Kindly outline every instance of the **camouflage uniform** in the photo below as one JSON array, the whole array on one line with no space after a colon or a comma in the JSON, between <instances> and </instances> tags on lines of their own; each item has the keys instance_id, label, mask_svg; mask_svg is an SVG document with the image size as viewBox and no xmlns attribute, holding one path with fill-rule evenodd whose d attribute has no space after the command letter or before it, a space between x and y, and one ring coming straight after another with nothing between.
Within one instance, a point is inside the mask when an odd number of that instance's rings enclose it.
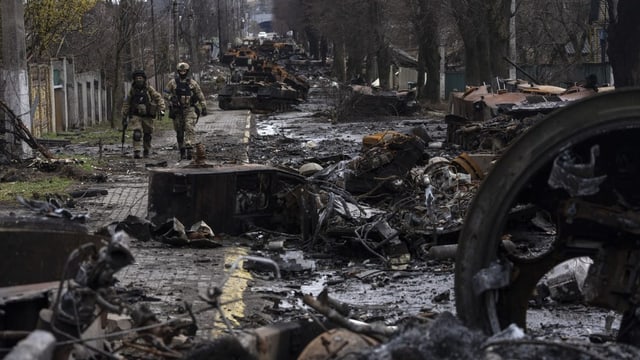
<instances>
[{"instance_id":1,"label":"camouflage uniform","mask_svg":"<svg viewBox=\"0 0 640 360\"><path fill-rule=\"evenodd\" d=\"M200 115L206 115L206 104L204 95L198 83L194 80L187 76L189 67L187 63L180 63L177 68L179 73L175 78L170 80L165 89L164 94L170 105L170 113L176 133L177 141L181 159L191 159L193 147L196 143L195 132L195 126Z\"/></svg>"},{"instance_id":2,"label":"camouflage uniform","mask_svg":"<svg viewBox=\"0 0 640 360\"><path fill-rule=\"evenodd\" d=\"M141 70L136 70L133 74L133 83L123 102L122 111L123 118L131 118L128 122L127 127L133 131L133 140L134 158L140 158L140 152L143 148L143 156L148 157L151 150L151 141L154 128L154 120L158 115L163 116L165 109L165 103L162 95L151 86L147 82L146 74Z\"/></svg>"}]
</instances>

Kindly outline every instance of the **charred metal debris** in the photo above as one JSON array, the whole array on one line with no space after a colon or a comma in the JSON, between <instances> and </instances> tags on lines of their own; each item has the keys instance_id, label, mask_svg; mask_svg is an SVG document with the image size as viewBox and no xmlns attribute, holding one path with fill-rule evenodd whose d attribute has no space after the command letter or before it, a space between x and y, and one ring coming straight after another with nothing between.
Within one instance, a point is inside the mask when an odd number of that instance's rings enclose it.
<instances>
[{"instance_id":1,"label":"charred metal debris","mask_svg":"<svg viewBox=\"0 0 640 360\"><path fill-rule=\"evenodd\" d=\"M577 83L567 88L531 83L530 81L497 79L495 88L490 85L469 86L462 92L455 92L450 93L448 115L444 118L447 125L447 142L456 145L468 151L490 151L496 153L501 152L520 135L543 118L547 114L555 110L566 106L576 101L613 90L612 86L593 87L583 83Z\"/></svg>"},{"instance_id":2,"label":"charred metal debris","mask_svg":"<svg viewBox=\"0 0 640 360\"><path fill-rule=\"evenodd\" d=\"M492 160L491 156L464 154L452 160L441 157L425 158L425 150L430 139L423 125L412 128L405 133L389 131L364 137L360 155L324 164L311 162L301 165L297 172L287 168L259 165L209 166L206 161L179 168L150 168L148 217L150 221L143 234L131 234L140 239L154 238L173 245L211 246L216 242L214 233L238 235L261 231L299 237L301 248L312 251L331 252L341 248L359 248L381 260L389 267L404 267L410 259L427 256L429 246L454 242L478 182L488 170ZM184 229L193 225L198 228L207 223L210 229L210 242L196 242ZM133 226L129 221L116 226L123 229Z\"/></svg>"},{"instance_id":3,"label":"charred metal debris","mask_svg":"<svg viewBox=\"0 0 640 360\"><path fill-rule=\"evenodd\" d=\"M606 317L607 334L592 334L591 341L616 341L634 345L638 344L638 245L637 188L632 180L638 176L637 152L635 142L639 127L640 110L637 105L638 89L623 89L597 95L551 114L513 143L491 170L471 205L459 239L458 264L466 264L456 268L456 306L460 317L465 323L494 334L512 324L527 326L527 309L543 306L549 301L582 303L610 310ZM618 331L611 330L614 314L622 314ZM469 284L473 284L473 292L468 291Z\"/></svg>"},{"instance_id":4,"label":"charred metal debris","mask_svg":"<svg viewBox=\"0 0 640 360\"><path fill-rule=\"evenodd\" d=\"M304 333L305 344L334 325L320 321L313 325L303 322L269 326L252 331L236 332L227 324L231 337L208 344L194 344L192 340L197 329L196 314L206 311L219 312L224 320L220 284L202 290L201 299L208 305L200 310L184 303L187 315L162 321L148 308L127 302L125 296L117 291L115 273L135 260L127 245L131 237L139 241L159 241L168 245L204 248L219 247L226 234L253 238L256 248L282 250L284 242L295 241L303 250L328 253L349 249L352 254L376 259L387 269L405 270L412 258L427 256L434 245L453 241L476 186L473 180L484 171L476 165L473 176L454 162L438 156L425 161L424 152L430 139L425 129L419 126L405 133L389 131L364 137L360 155L330 164L308 163L296 171L264 165L212 166L200 156L182 168L149 168L149 220L132 217L108 225L92 236L77 224L82 217L64 209L58 201L20 200L27 208L42 216L31 224L38 229L25 235L30 241L17 239L11 253L17 254L16 261L20 262L20 255L43 250L41 233L51 234L47 240L67 245L57 247L59 252L27 257L46 260L39 263L39 278L18 278L2 287L2 348L18 357L35 353L48 358L63 358L72 352L78 358L104 357L179 358L221 352L219 346L241 343L237 349L257 358L276 359L291 337ZM334 313L334 307L348 308L325 293L317 298L306 296L303 302L360 338L365 334L372 339L359 343L370 347L399 332L398 327L369 324L347 318L347 313ZM306 262L301 254L289 250L274 260L257 256L244 256L245 268L270 268L277 275L281 270L292 273L315 270L313 262ZM18 263L7 263L7 271L20 274ZM271 342L275 350L264 351L265 342ZM17 230L7 225L11 234L3 237L12 238ZM16 319L18 315L30 319L26 322ZM469 156L463 163L475 162ZM319 339L312 347L322 346Z\"/></svg>"},{"instance_id":5,"label":"charred metal debris","mask_svg":"<svg viewBox=\"0 0 640 360\"><path fill-rule=\"evenodd\" d=\"M191 304L185 303L185 315L161 321L146 305L128 301L126 292L119 291L115 274L135 261L129 246L131 239L124 231L116 231L107 236L91 235L69 222L52 222L38 221L39 229L23 235L26 219L3 218L2 242L8 242L8 250L18 255L41 251L48 241L57 245L49 251L50 256L39 256L33 264L13 262L3 263L3 275L11 268L13 276L4 278L0 292L0 351L5 359L96 359L147 358L180 359L194 347L188 338L194 336L198 328L195 314L215 310L227 325L228 331L232 330L221 307L224 303L220 301L221 289L228 278L218 286L213 285L203 290L200 296L206 306L200 309L192 309ZM247 259L272 265L278 275L278 267L272 260L247 256L235 262L230 271L230 275L238 265L238 261ZM37 237L38 234L49 234L49 238ZM61 274L60 279L54 282L56 274Z\"/></svg>"}]
</instances>

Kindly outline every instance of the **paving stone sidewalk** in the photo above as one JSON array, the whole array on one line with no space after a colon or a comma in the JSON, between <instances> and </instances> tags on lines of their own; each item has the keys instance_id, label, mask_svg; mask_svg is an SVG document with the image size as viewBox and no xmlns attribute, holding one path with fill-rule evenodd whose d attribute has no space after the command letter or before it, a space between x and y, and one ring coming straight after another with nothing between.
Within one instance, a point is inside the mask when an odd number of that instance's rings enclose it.
<instances>
[{"instance_id":1,"label":"paving stone sidewalk","mask_svg":"<svg viewBox=\"0 0 640 360\"><path fill-rule=\"evenodd\" d=\"M110 223L124 220L129 214L146 219L148 202L148 167L159 164L171 167L179 167L187 165L188 161L179 161L175 143L175 133L171 130L156 135L153 140L154 154L148 159L129 159L131 170L128 174L120 175L115 175L107 183L95 185L91 188L107 190L107 195L103 196L82 198L78 200L79 208L86 209L89 213L88 227L93 230ZM212 136L210 135L224 136L226 142L230 141L248 146L251 122L251 114L247 111L224 112L220 110L214 110L209 114L199 119L196 128L197 137ZM245 148L242 162L248 162L247 153ZM123 156L119 154L111 156Z\"/></svg>"}]
</instances>

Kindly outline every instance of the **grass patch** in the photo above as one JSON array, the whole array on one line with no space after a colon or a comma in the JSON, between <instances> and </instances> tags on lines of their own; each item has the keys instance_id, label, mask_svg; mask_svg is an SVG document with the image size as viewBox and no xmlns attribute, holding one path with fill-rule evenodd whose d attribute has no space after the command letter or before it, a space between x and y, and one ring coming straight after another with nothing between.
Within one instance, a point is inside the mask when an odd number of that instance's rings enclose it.
<instances>
[{"instance_id":1,"label":"grass patch","mask_svg":"<svg viewBox=\"0 0 640 360\"><path fill-rule=\"evenodd\" d=\"M67 132L42 134L42 139L61 139L68 140L73 144L78 144L91 146L106 145L116 145L121 143L122 137L122 126L121 119L115 121L115 128L112 128L110 121L104 121L99 124L95 124L84 128ZM154 131L173 130L173 124L166 113L164 118L154 121ZM129 137L130 130L127 131Z\"/></svg>"},{"instance_id":2,"label":"grass patch","mask_svg":"<svg viewBox=\"0 0 640 360\"><path fill-rule=\"evenodd\" d=\"M90 173L96 171L96 169L102 166L106 163L105 158L101 159L96 156L88 155L69 154L62 152L64 153L56 153L55 156L58 159L65 159L72 160L74 163L69 163L64 165L64 166L77 168L78 170ZM59 168L63 166L61 166L57 166Z\"/></svg>"},{"instance_id":3,"label":"grass patch","mask_svg":"<svg viewBox=\"0 0 640 360\"><path fill-rule=\"evenodd\" d=\"M0 202L7 204L18 204L16 197L19 195L27 199L34 198L41 198L47 194L65 194L69 188L75 181L68 178L56 176L52 176L52 177L35 180L26 181L6 182L0 183Z\"/></svg>"},{"instance_id":4,"label":"grass patch","mask_svg":"<svg viewBox=\"0 0 640 360\"><path fill-rule=\"evenodd\" d=\"M54 140L59 139L68 140L73 144L84 144L90 146L98 146L99 144L110 145L120 143L122 134L121 129L112 128L110 123L107 121L101 122L103 123L93 125L84 129L75 130L66 132L42 134L42 139L52 139Z\"/></svg>"}]
</instances>

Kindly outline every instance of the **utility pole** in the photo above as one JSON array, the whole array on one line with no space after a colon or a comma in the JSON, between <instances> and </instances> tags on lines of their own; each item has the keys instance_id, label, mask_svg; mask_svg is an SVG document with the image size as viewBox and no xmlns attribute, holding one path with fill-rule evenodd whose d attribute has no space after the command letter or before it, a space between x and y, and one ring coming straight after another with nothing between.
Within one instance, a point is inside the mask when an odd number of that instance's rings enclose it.
<instances>
[{"instance_id":1,"label":"utility pole","mask_svg":"<svg viewBox=\"0 0 640 360\"><path fill-rule=\"evenodd\" d=\"M511 0L510 12L509 31L510 36L509 41L509 51L510 57L513 62L517 63L516 35L516 21L515 23L516 16L515 11L516 13L516 0ZM509 79L517 79L516 69L514 65L509 66Z\"/></svg>"},{"instance_id":2,"label":"utility pole","mask_svg":"<svg viewBox=\"0 0 640 360\"><path fill-rule=\"evenodd\" d=\"M219 59L222 60L223 54L226 49L223 50L223 45L222 24L221 25L222 18L221 14L220 1L222 0L217 0L217 12L218 32L219 52Z\"/></svg>"},{"instance_id":3,"label":"utility pole","mask_svg":"<svg viewBox=\"0 0 640 360\"><path fill-rule=\"evenodd\" d=\"M193 2L189 1L188 5L188 9L189 31L189 48L191 67L192 68L191 73L198 81L199 77L198 78L200 67L199 69L198 44L198 38L196 32L196 26L195 15L193 9Z\"/></svg>"},{"instance_id":4,"label":"utility pole","mask_svg":"<svg viewBox=\"0 0 640 360\"><path fill-rule=\"evenodd\" d=\"M150 0L151 10L151 16L152 36L152 40L153 62L153 67L154 81L155 89L157 90L159 89L158 84L158 73L157 68L156 45L155 25L154 6L154 1Z\"/></svg>"},{"instance_id":5,"label":"utility pole","mask_svg":"<svg viewBox=\"0 0 640 360\"><path fill-rule=\"evenodd\" d=\"M174 69L176 64L180 61L179 55L178 32L178 7L177 0L173 0L172 8L173 26L173 32L174 54Z\"/></svg>"},{"instance_id":6,"label":"utility pole","mask_svg":"<svg viewBox=\"0 0 640 360\"><path fill-rule=\"evenodd\" d=\"M32 120L30 112L30 103L28 83L28 74L26 56L26 46L24 20L24 6L22 0L1 0L0 5L0 15L2 19L0 23L0 77L0 97L25 126L30 131L32 127ZM32 155L32 149L24 142L18 142L11 131L7 131L0 140L0 160L5 152L23 158ZM0 113L0 128L9 130L13 128L8 119L8 114Z\"/></svg>"}]
</instances>

